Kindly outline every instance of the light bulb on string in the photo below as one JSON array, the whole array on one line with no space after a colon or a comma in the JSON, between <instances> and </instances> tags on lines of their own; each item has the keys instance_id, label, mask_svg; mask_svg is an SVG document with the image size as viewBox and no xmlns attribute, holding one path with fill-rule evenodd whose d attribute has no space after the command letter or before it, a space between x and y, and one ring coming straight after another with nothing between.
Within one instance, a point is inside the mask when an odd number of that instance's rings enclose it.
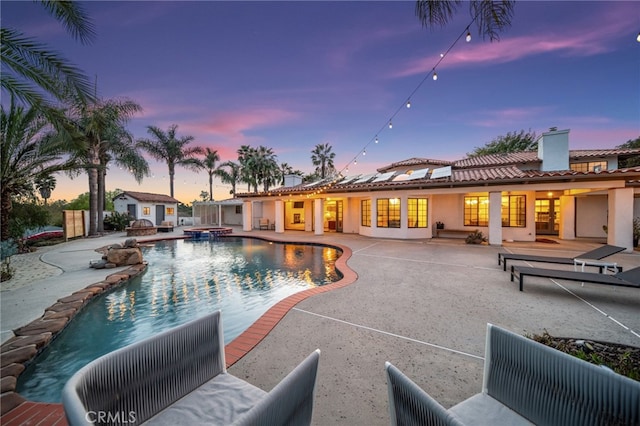
<instances>
[{"instance_id":1,"label":"light bulb on string","mask_svg":"<svg viewBox=\"0 0 640 426\"><path fill-rule=\"evenodd\" d=\"M640 42L640 32L639 32L637 37L637 41Z\"/></svg>"},{"instance_id":2,"label":"light bulb on string","mask_svg":"<svg viewBox=\"0 0 640 426\"><path fill-rule=\"evenodd\" d=\"M411 104L410 100L407 100L406 104L406 108L411 108Z\"/></svg>"},{"instance_id":3,"label":"light bulb on string","mask_svg":"<svg viewBox=\"0 0 640 426\"><path fill-rule=\"evenodd\" d=\"M470 42L471 40L471 34L468 30L466 36L466 42Z\"/></svg>"},{"instance_id":4,"label":"light bulb on string","mask_svg":"<svg viewBox=\"0 0 640 426\"><path fill-rule=\"evenodd\" d=\"M389 121L389 129L392 129L393 127L392 121Z\"/></svg>"},{"instance_id":5,"label":"light bulb on string","mask_svg":"<svg viewBox=\"0 0 640 426\"><path fill-rule=\"evenodd\" d=\"M433 76L434 77L432 77L435 82L438 78L438 76L436 72L434 70Z\"/></svg>"},{"instance_id":6,"label":"light bulb on string","mask_svg":"<svg viewBox=\"0 0 640 426\"><path fill-rule=\"evenodd\" d=\"M375 138L375 143L378 144L379 142L379 140L377 136Z\"/></svg>"},{"instance_id":7,"label":"light bulb on string","mask_svg":"<svg viewBox=\"0 0 640 426\"><path fill-rule=\"evenodd\" d=\"M365 156L366 154L366 150L367 149L363 150L362 155Z\"/></svg>"},{"instance_id":8,"label":"light bulb on string","mask_svg":"<svg viewBox=\"0 0 640 426\"><path fill-rule=\"evenodd\" d=\"M355 159L354 162L354 166L357 165L357 159Z\"/></svg>"}]
</instances>

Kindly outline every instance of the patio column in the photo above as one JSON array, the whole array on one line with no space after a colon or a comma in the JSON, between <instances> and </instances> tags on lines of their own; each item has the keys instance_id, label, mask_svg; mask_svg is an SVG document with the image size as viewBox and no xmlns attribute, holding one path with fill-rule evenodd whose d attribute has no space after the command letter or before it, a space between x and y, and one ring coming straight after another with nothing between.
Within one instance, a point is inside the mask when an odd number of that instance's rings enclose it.
<instances>
[{"instance_id":1,"label":"patio column","mask_svg":"<svg viewBox=\"0 0 640 426\"><path fill-rule=\"evenodd\" d=\"M575 238L575 219L576 206L575 196L563 196L560 197L560 208L561 216L559 226L559 239L574 240Z\"/></svg>"},{"instance_id":2,"label":"patio column","mask_svg":"<svg viewBox=\"0 0 640 426\"><path fill-rule=\"evenodd\" d=\"M502 244L502 218L501 214L502 202L502 192L489 192L489 240L489 244L501 246Z\"/></svg>"},{"instance_id":3,"label":"patio column","mask_svg":"<svg viewBox=\"0 0 640 426\"><path fill-rule=\"evenodd\" d=\"M617 188L608 190L608 233L607 242L608 244L626 248L626 252L633 252L633 210L634 192L633 188Z\"/></svg>"},{"instance_id":4,"label":"patio column","mask_svg":"<svg viewBox=\"0 0 640 426\"><path fill-rule=\"evenodd\" d=\"M252 229L252 202L250 201L244 201L243 204L242 216L243 220L242 219L243 225L243 231L251 231Z\"/></svg>"},{"instance_id":5,"label":"patio column","mask_svg":"<svg viewBox=\"0 0 640 426\"><path fill-rule=\"evenodd\" d=\"M320 198L314 200L314 235L324 235L324 200Z\"/></svg>"},{"instance_id":6,"label":"patio column","mask_svg":"<svg viewBox=\"0 0 640 426\"><path fill-rule=\"evenodd\" d=\"M275 233L284 233L284 202L281 200L275 200Z\"/></svg>"}]
</instances>

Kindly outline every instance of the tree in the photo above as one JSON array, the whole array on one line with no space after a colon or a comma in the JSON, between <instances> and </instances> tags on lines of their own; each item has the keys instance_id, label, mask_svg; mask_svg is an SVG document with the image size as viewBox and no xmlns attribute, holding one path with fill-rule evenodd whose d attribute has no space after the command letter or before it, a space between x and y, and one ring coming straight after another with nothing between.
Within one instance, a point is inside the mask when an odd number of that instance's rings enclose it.
<instances>
[{"instance_id":1,"label":"tree","mask_svg":"<svg viewBox=\"0 0 640 426\"><path fill-rule=\"evenodd\" d=\"M119 100L115 99L105 100L99 99L93 102L83 103L79 101L67 111L70 128L69 136L65 133L61 133L60 137L75 144L71 151L78 167L86 170L88 176L90 204L89 235L94 235L103 230L103 223L102 218L105 205L105 177L109 161L114 160L118 163L126 166L139 183L148 172L148 164L139 152L131 134L126 129L126 122L142 109L138 104L130 100Z\"/></svg>"},{"instance_id":2,"label":"tree","mask_svg":"<svg viewBox=\"0 0 640 426\"><path fill-rule=\"evenodd\" d=\"M1 84L2 90L31 106L41 108L48 105L47 98L51 96L63 101L70 94L80 99L87 100L91 99L92 88L90 82L80 71L57 53L49 50L45 45L15 29L2 27L0 31L0 37L2 48L0 52L0 61L2 65L2 74ZM40 2L57 20L63 24L71 35L85 44L89 43L94 37L93 25L78 2L45 0ZM45 107L44 111L51 112L55 111Z\"/></svg>"},{"instance_id":3,"label":"tree","mask_svg":"<svg viewBox=\"0 0 640 426\"><path fill-rule=\"evenodd\" d=\"M226 183L232 186L230 193L235 197L236 191L236 187L237 183L241 180L241 166L233 161L228 161L223 163L219 166L218 171L222 183Z\"/></svg>"},{"instance_id":4,"label":"tree","mask_svg":"<svg viewBox=\"0 0 640 426\"><path fill-rule=\"evenodd\" d=\"M207 171L209 178L209 201L214 201L213 190L213 184L214 176L219 175L218 168L215 163L220 160L217 150L211 150L208 146L205 150L205 157L203 161L203 164Z\"/></svg>"},{"instance_id":5,"label":"tree","mask_svg":"<svg viewBox=\"0 0 640 426\"><path fill-rule=\"evenodd\" d=\"M621 156L618 167L621 168L628 168L633 167L640 166L640 154L632 154L628 156ZM621 149L640 149L640 137L633 140L629 140L622 144L617 146L616 148Z\"/></svg>"},{"instance_id":6,"label":"tree","mask_svg":"<svg viewBox=\"0 0 640 426\"><path fill-rule=\"evenodd\" d=\"M42 175L38 177L34 180L35 187L39 192L44 201L44 205L47 206L47 200L51 197L51 192L55 189L56 181L55 177L49 174L50 175Z\"/></svg>"},{"instance_id":7,"label":"tree","mask_svg":"<svg viewBox=\"0 0 640 426\"><path fill-rule=\"evenodd\" d=\"M471 17L475 22L478 29L478 33L484 37L489 37L490 41L499 40L499 33L509 27L510 27L515 1L509 0L488 1L486 0L472 0L468 2L460 0L417 0L416 5L415 12L424 27L444 26L448 24L456 13L461 5L468 4Z\"/></svg>"},{"instance_id":8,"label":"tree","mask_svg":"<svg viewBox=\"0 0 640 426\"><path fill-rule=\"evenodd\" d=\"M535 133L530 130L526 132L522 130L519 132L510 132L503 136L499 136L490 142L486 143L483 147L477 147L471 152L466 154L469 157L475 157L483 155L516 152L537 150L537 137Z\"/></svg>"},{"instance_id":9,"label":"tree","mask_svg":"<svg viewBox=\"0 0 640 426\"><path fill-rule=\"evenodd\" d=\"M8 225L12 209L12 199L16 196L27 196L33 193L34 180L42 176L47 176L59 171L68 169L73 166L62 159L66 148L64 143L50 134L48 124L40 110L34 107L27 109L21 106L17 106L12 96L8 112L2 104L0 112L0 207L0 239L5 240L10 237Z\"/></svg>"},{"instance_id":10,"label":"tree","mask_svg":"<svg viewBox=\"0 0 640 426\"><path fill-rule=\"evenodd\" d=\"M320 176L321 179L325 179L329 174L335 170L333 161L335 157L335 153L332 152L332 147L328 144L318 144L311 152L312 156L311 157L313 166L316 166L316 171Z\"/></svg>"},{"instance_id":11,"label":"tree","mask_svg":"<svg viewBox=\"0 0 640 426\"><path fill-rule=\"evenodd\" d=\"M291 166L287 163L281 163L279 167L281 176L281 185L285 186L285 176L295 173L293 171L293 167Z\"/></svg>"},{"instance_id":12,"label":"tree","mask_svg":"<svg viewBox=\"0 0 640 426\"><path fill-rule=\"evenodd\" d=\"M205 202L209 199L209 195L206 190L205 192L204 190L200 192L200 200L204 202ZM211 201L213 200L208 200Z\"/></svg>"},{"instance_id":13,"label":"tree","mask_svg":"<svg viewBox=\"0 0 640 426\"><path fill-rule=\"evenodd\" d=\"M170 196L174 198L174 189L175 167L178 165L196 171L202 168L202 162L195 156L204 154L204 150L200 147L186 147L195 140L193 136L186 136L178 138L176 134L178 125L174 124L168 128L167 133L155 126L148 126L147 129L152 138L139 140L139 146L148 152L151 156L157 160L164 161L168 167L170 183Z\"/></svg>"},{"instance_id":14,"label":"tree","mask_svg":"<svg viewBox=\"0 0 640 426\"><path fill-rule=\"evenodd\" d=\"M238 161L240 165L241 179L244 183L245 181L248 185L248 190L250 193L252 185L257 186L251 165L250 163L253 159L255 149L248 145L242 145L237 151L238 157Z\"/></svg>"}]
</instances>

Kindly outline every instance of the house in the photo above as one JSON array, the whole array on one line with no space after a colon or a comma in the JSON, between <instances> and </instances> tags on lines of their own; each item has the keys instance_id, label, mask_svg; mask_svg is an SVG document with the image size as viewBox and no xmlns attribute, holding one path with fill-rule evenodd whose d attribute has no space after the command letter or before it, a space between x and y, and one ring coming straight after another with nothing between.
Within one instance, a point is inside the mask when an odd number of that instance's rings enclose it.
<instances>
[{"instance_id":1,"label":"house","mask_svg":"<svg viewBox=\"0 0 640 426\"><path fill-rule=\"evenodd\" d=\"M640 216L640 167L620 168L619 161L640 155L640 149L569 150L569 130L552 129L539 137L537 151L487 155L454 161L414 158L394 163L373 173L336 177L317 182L273 189L269 192L237 194L244 201L243 216L243 230L255 229L258 220L265 217L275 224L275 232L280 233L290 230L313 232L318 235L328 232L352 233L374 237L412 239L432 238L441 234L435 222L443 223L444 229L465 236L477 229L487 236L490 244L501 245L503 241L534 241L539 235L550 235L569 240L582 237L606 239L608 243L632 249L632 218Z\"/></svg>"},{"instance_id":2,"label":"house","mask_svg":"<svg viewBox=\"0 0 640 426\"><path fill-rule=\"evenodd\" d=\"M178 223L178 200L168 195L129 191L124 191L113 198L114 204L114 210L120 213L127 213L134 219L149 219L155 226L159 226L164 222L171 222L176 226Z\"/></svg>"},{"instance_id":3,"label":"house","mask_svg":"<svg viewBox=\"0 0 640 426\"><path fill-rule=\"evenodd\" d=\"M192 207L192 218L180 218L180 224L187 222L191 225L199 226L204 225L228 226L231 225L237 226L242 224L243 217L242 214L243 201L235 197L230 199L215 201L193 202Z\"/></svg>"}]
</instances>

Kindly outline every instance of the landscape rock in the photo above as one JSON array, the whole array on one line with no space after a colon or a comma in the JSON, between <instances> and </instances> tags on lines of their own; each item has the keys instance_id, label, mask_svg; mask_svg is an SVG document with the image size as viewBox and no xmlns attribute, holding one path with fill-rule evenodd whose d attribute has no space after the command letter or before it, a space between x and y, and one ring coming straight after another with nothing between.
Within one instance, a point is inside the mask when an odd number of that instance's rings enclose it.
<instances>
[{"instance_id":1,"label":"landscape rock","mask_svg":"<svg viewBox=\"0 0 640 426\"><path fill-rule=\"evenodd\" d=\"M129 247L131 248L115 249L110 249L107 254L107 261L114 264L118 266L122 266L139 264L143 262L142 250L138 247Z\"/></svg>"}]
</instances>

